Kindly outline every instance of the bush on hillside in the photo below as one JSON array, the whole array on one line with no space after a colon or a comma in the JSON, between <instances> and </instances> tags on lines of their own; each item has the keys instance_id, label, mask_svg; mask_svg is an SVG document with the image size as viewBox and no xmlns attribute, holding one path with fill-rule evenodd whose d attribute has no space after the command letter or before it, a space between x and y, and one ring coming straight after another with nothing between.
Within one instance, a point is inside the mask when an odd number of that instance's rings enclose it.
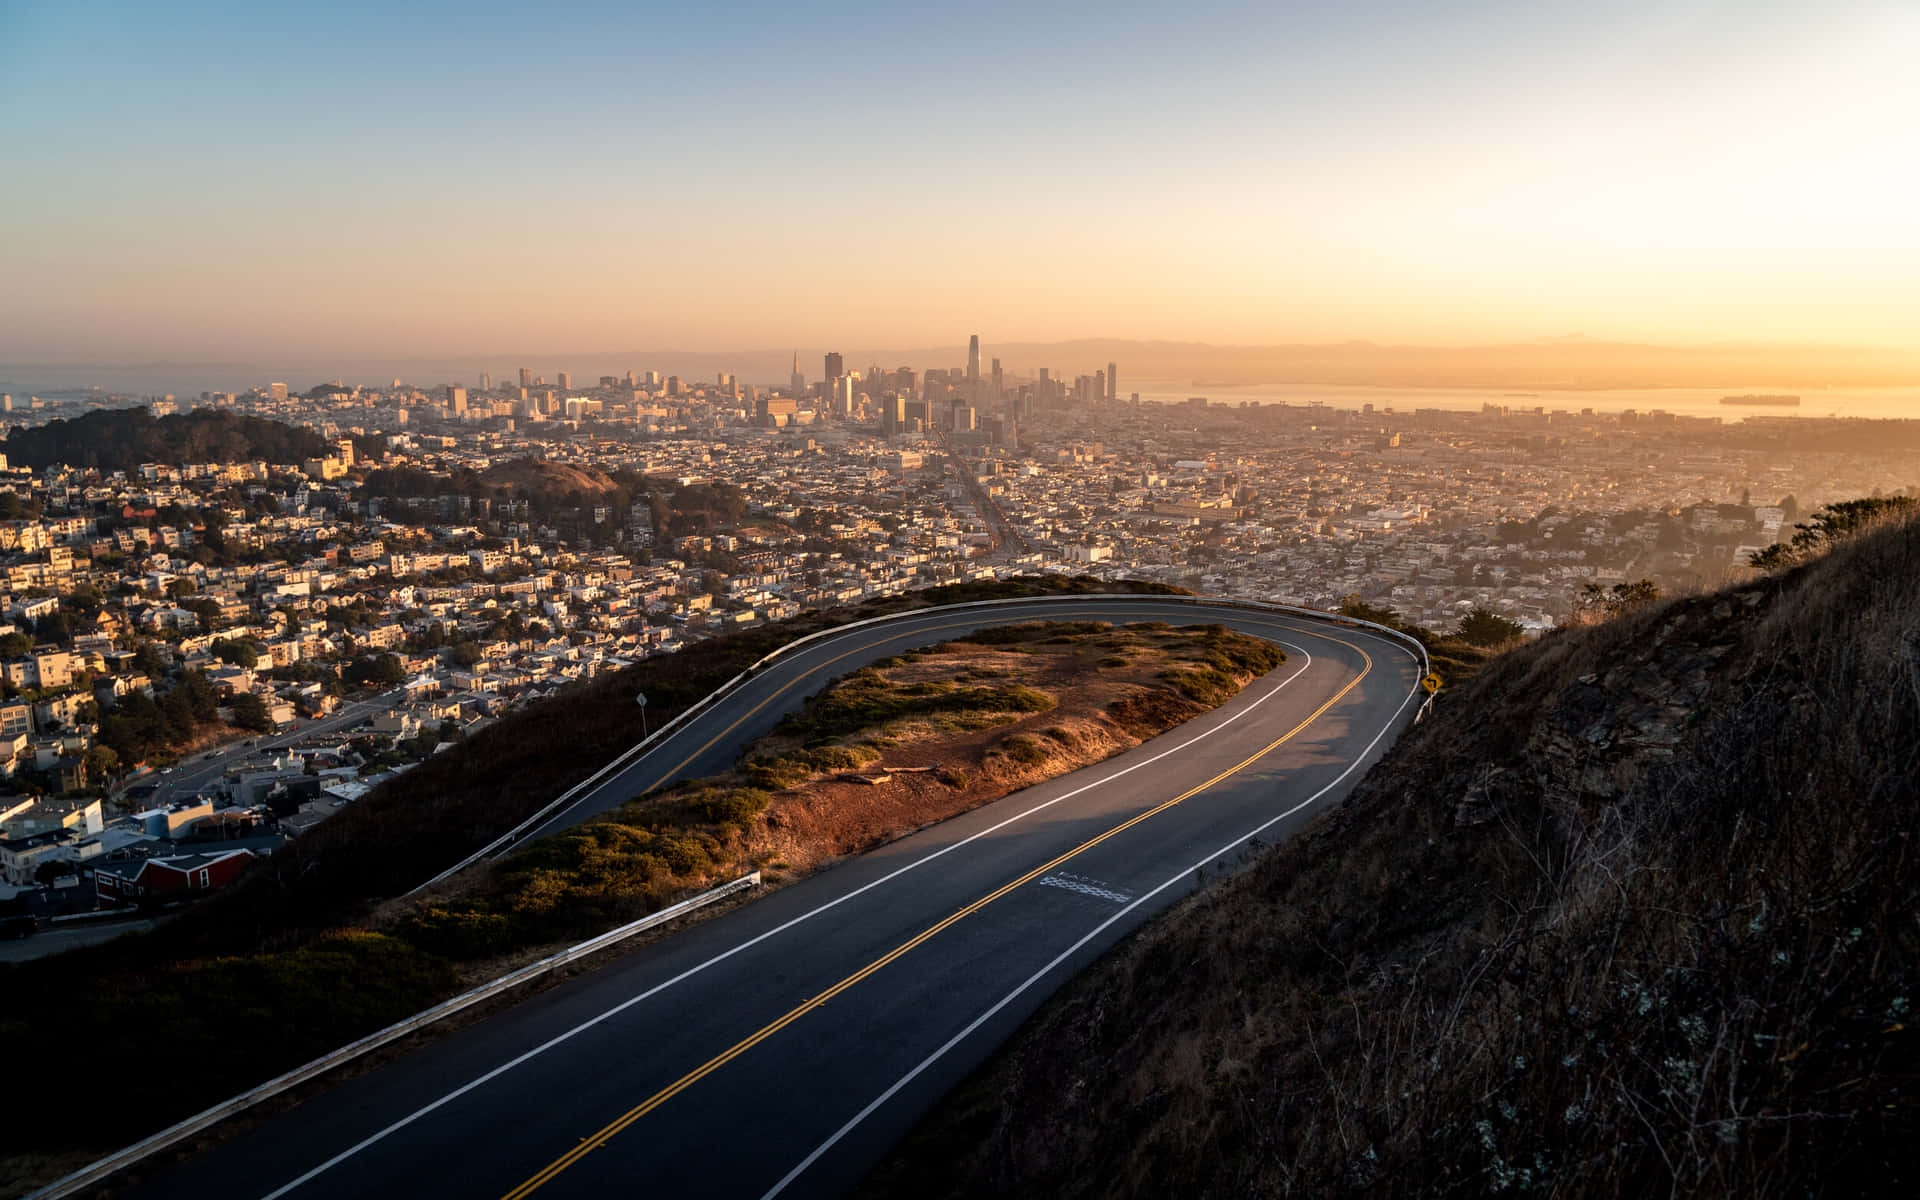
<instances>
[{"instance_id":1,"label":"bush on hillside","mask_svg":"<svg viewBox=\"0 0 1920 1200\"><path fill-rule=\"evenodd\" d=\"M1633 608L1607 624L1558 631L1497 659L1450 704L1400 740L1343 806L1242 873L1189 901L1069 987L867 1182L866 1194L1093 1196L1547 1193L1569 1198L1662 1194L1785 1197L1902 1192L1920 1127L1920 1064L1911 1017L1920 988L1920 654L1920 522L1873 531L1788 575L1722 593Z\"/></svg>"}]
</instances>

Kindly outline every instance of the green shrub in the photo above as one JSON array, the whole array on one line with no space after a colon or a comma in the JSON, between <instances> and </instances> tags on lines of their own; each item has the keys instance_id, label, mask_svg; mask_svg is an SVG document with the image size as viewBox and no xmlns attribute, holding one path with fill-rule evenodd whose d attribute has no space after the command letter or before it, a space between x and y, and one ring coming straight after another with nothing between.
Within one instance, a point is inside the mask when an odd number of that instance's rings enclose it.
<instances>
[{"instance_id":1,"label":"green shrub","mask_svg":"<svg viewBox=\"0 0 1920 1200\"><path fill-rule=\"evenodd\" d=\"M484 958L506 953L515 948L514 927L508 917L481 909L450 909L436 906L410 916L400 927L399 936L425 952L456 960Z\"/></svg>"},{"instance_id":2,"label":"green shrub","mask_svg":"<svg viewBox=\"0 0 1920 1200\"><path fill-rule=\"evenodd\" d=\"M1209 665L1185 670L1170 670L1162 673L1161 678L1187 698L1204 705L1218 705L1238 692L1239 686L1235 680Z\"/></svg>"},{"instance_id":3,"label":"green shrub","mask_svg":"<svg viewBox=\"0 0 1920 1200\"><path fill-rule=\"evenodd\" d=\"M1049 751L1036 739L1027 735L1015 735L1004 740L1003 747L1008 757L1022 765L1036 766L1046 762L1052 757Z\"/></svg>"}]
</instances>

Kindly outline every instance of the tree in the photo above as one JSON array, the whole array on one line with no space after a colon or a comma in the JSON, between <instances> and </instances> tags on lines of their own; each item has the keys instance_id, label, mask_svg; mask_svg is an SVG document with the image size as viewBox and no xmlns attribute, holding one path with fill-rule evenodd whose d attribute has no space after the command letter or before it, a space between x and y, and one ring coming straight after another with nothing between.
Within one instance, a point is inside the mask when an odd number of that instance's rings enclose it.
<instances>
[{"instance_id":1,"label":"tree","mask_svg":"<svg viewBox=\"0 0 1920 1200\"><path fill-rule=\"evenodd\" d=\"M266 702L257 693L247 692L236 697L232 706L234 724L251 732L263 733L272 731L275 724Z\"/></svg>"},{"instance_id":2,"label":"tree","mask_svg":"<svg viewBox=\"0 0 1920 1200\"><path fill-rule=\"evenodd\" d=\"M253 644L245 640L225 639L217 639L212 644L211 649L215 656L222 661L248 669L254 668L259 660L258 650Z\"/></svg>"},{"instance_id":3,"label":"tree","mask_svg":"<svg viewBox=\"0 0 1920 1200\"><path fill-rule=\"evenodd\" d=\"M15 658L27 654L32 648L32 640L22 633L16 631L0 635L0 658Z\"/></svg>"},{"instance_id":4,"label":"tree","mask_svg":"<svg viewBox=\"0 0 1920 1200\"><path fill-rule=\"evenodd\" d=\"M1518 623L1504 618L1484 607L1476 607L1462 620L1458 637L1472 645L1483 647L1494 647L1503 646L1519 640L1524 636L1524 628Z\"/></svg>"},{"instance_id":5,"label":"tree","mask_svg":"<svg viewBox=\"0 0 1920 1200\"><path fill-rule=\"evenodd\" d=\"M1758 570L1771 571L1783 568L1792 564L1795 560L1791 549L1783 543L1774 543L1762 549L1749 553L1749 565Z\"/></svg>"},{"instance_id":6,"label":"tree","mask_svg":"<svg viewBox=\"0 0 1920 1200\"><path fill-rule=\"evenodd\" d=\"M405 681L405 669L399 658L391 654L372 654L356 658L347 666L345 674L346 680L352 686L395 685Z\"/></svg>"},{"instance_id":7,"label":"tree","mask_svg":"<svg viewBox=\"0 0 1920 1200\"><path fill-rule=\"evenodd\" d=\"M1342 615L1358 620L1368 621L1393 628L1398 628L1401 619L1398 613L1390 608L1374 605L1364 601L1357 593L1344 597L1337 611Z\"/></svg>"},{"instance_id":8,"label":"tree","mask_svg":"<svg viewBox=\"0 0 1920 1200\"><path fill-rule=\"evenodd\" d=\"M200 619L204 630L210 632L216 627L221 618L221 607L216 601L205 597L191 597L179 602L178 607L186 611L194 612Z\"/></svg>"},{"instance_id":9,"label":"tree","mask_svg":"<svg viewBox=\"0 0 1920 1200\"><path fill-rule=\"evenodd\" d=\"M95 779L105 779L111 777L119 767L121 761L119 755L111 746L104 744L95 744L88 749L84 755L88 776Z\"/></svg>"},{"instance_id":10,"label":"tree","mask_svg":"<svg viewBox=\"0 0 1920 1200\"><path fill-rule=\"evenodd\" d=\"M1897 515L1910 514L1920 502L1908 496L1877 496L1833 503L1815 510L1807 522L1796 524L1794 533L1787 544L1776 543L1749 555L1749 564L1758 569L1770 571L1790 566L1822 552L1834 544L1863 532L1884 519Z\"/></svg>"},{"instance_id":11,"label":"tree","mask_svg":"<svg viewBox=\"0 0 1920 1200\"><path fill-rule=\"evenodd\" d=\"M134 663L137 669L154 681L166 675L170 664L154 641L142 639L134 648Z\"/></svg>"},{"instance_id":12,"label":"tree","mask_svg":"<svg viewBox=\"0 0 1920 1200\"><path fill-rule=\"evenodd\" d=\"M1587 583L1576 603L1576 612L1588 620L1609 620L1659 600L1662 594L1656 583L1650 579L1615 584L1609 590L1596 583Z\"/></svg>"}]
</instances>

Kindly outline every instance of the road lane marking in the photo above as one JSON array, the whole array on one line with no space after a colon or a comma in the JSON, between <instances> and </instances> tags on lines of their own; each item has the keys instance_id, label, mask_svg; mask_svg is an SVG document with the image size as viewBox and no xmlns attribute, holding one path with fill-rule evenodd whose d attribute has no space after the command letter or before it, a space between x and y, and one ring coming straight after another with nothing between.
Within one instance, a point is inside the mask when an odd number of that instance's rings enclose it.
<instances>
[{"instance_id":1,"label":"road lane marking","mask_svg":"<svg viewBox=\"0 0 1920 1200\"><path fill-rule=\"evenodd\" d=\"M980 831L927 854L706 959L493 1068L371 1134L266 1195L262 1200L278 1200L356 1155L445 1106L586 1031L704 971L926 865L1041 812L1184 750L1222 731L1276 697L1311 668L1314 658L1304 647L1288 642L1279 643L1307 660L1284 679L1215 726L1203 730L1172 747L1012 815ZM1307 618L1256 619L1235 613L1235 621L1352 646L1311 627ZM1374 638L1390 648L1411 654L1405 647L1364 631L1360 636Z\"/></svg>"},{"instance_id":2,"label":"road lane marking","mask_svg":"<svg viewBox=\"0 0 1920 1200\"><path fill-rule=\"evenodd\" d=\"M1066 962L1119 921L1166 890L1186 880L1196 872L1240 849L1275 825L1314 804L1353 773L1401 718L1416 693L1411 691L1365 749L1339 775L1313 795L1185 867L1108 918L1013 989L891 1085L803 1159L760 1198L772 1200L846 1136L926 1070L982 1027L1032 986Z\"/></svg>"},{"instance_id":3,"label":"road lane marking","mask_svg":"<svg viewBox=\"0 0 1920 1200\"><path fill-rule=\"evenodd\" d=\"M780 687L662 775L633 794L642 796L664 785L678 773L774 701L802 683L818 676L823 669L875 647L875 643L869 642L817 664ZM992 627L976 619L917 628L881 639L879 646L916 636L964 628L980 629ZM542 826L547 828L605 788L612 786L668 744L664 742L611 779ZM1044 620L1094 616L1104 619L1114 616L1113 605L1103 609L1096 606L1082 613L1069 609L1057 615L1049 614ZM804 653L832 648L836 643L827 642ZM1257 622L1271 628L1289 628L1272 622ZM1149 607L1137 611L1144 613L1160 611ZM846 636L857 637L868 631L859 631ZM1156 620L1161 618L1150 616L1138 619ZM542 835L537 832L526 840Z\"/></svg>"},{"instance_id":4,"label":"road lane marking","mask_svg":"<svg viewBox=\"0 0 1920 1200\"><path fill-rule=\"evenodd\" d=\"M1233 766L1199 784L1112 827L956 911L741 1040L669 1084L577 1144L527 1180L504 1195L503 1200L522 1200L586 1155L605 1144L635 1122L722 1067L960 921L1085 852L1239 773L1313 724L1366 678L1374 665L1365 651L1348 643L1366 663L1359 674L1293 728Z\"/></svg>"},{"instance_id":5,"label":"road lane marking","mask_svg":"<svg viewBox=\"0 0 1920 1200\"><path fill-rule=\"evenodd\" d=\"M1103 881L1089 879L1068 873L1060 873L1044 877L1037 881L1039 885L1057 888L1098 899L1119 903L1125 903L1133 898L1131 893L1116 890L1105 885Z\"/></svg>"}]
</instances>

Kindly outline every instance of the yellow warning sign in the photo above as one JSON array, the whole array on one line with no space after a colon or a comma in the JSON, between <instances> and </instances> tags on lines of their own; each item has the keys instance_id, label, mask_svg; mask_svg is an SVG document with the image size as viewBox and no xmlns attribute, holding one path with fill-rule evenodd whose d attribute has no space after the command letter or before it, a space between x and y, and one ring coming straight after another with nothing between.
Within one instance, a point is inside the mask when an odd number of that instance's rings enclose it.
<instances>
[{"instance_id":1,"label":"yellow warning sign","mask_svg":"<svg viewBox=\"0 0 1920 1200\"><path fill-rule=\"evenodd\" d=\"M1430 674L1421 681L1425 689L1430 693L1436 693L1442 686L1442 679L1436 674Z\"/></svg>"}]
</instances>

